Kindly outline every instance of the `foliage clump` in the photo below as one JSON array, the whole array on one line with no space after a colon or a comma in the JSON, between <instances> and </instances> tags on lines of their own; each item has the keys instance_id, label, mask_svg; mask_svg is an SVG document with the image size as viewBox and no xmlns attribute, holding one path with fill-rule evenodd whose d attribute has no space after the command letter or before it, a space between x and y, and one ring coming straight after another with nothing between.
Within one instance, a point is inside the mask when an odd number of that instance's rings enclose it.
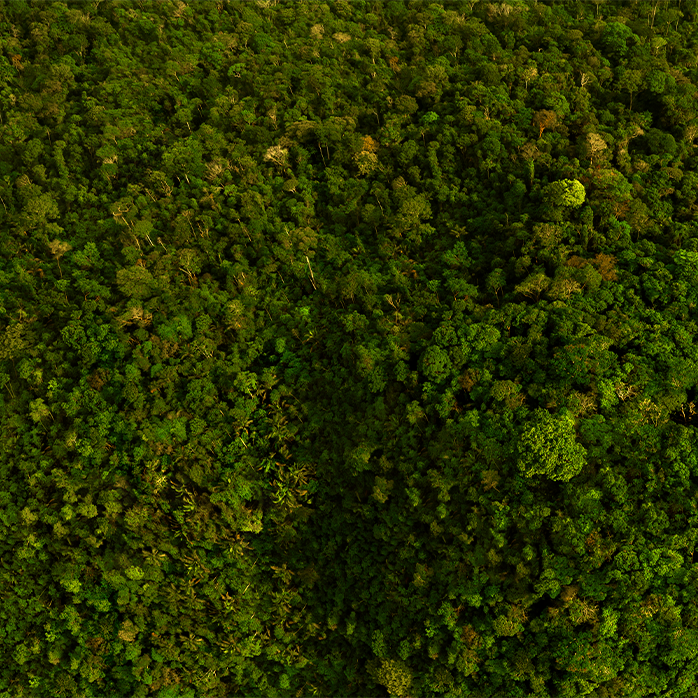
<instances>
[{"instance_id":1,"label":"foliage clump","mask_svg":"<svg viewBox=\"0 0 698 698\"><path fill-rule=\"evenodd\" d=\"M552 480L567 481L581 472L586 462L586 450L576 439L574 419L569 413L554 415L546 410L538 408L517 440L518 457L517 465L522 474L527 477L543 474Z\"/></svg>"}]
</instances>

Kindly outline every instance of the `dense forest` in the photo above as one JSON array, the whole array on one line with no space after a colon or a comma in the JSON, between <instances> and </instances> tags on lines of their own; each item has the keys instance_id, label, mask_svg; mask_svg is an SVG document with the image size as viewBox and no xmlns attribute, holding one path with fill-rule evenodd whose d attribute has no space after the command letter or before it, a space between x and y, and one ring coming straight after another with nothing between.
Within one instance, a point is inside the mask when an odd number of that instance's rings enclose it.
<instances>
[{"instance_id":1,"label":"dense forest","mask_svg":"<svg viewBox=\"0 0 698 698\"><path fill-rule=\"evenodd\" d=\"M446 697L451 698L695 697L698 678L698 343L698 5L688 2L376 0L0 0L0 698Z\"/></svg>"}]
</instances>

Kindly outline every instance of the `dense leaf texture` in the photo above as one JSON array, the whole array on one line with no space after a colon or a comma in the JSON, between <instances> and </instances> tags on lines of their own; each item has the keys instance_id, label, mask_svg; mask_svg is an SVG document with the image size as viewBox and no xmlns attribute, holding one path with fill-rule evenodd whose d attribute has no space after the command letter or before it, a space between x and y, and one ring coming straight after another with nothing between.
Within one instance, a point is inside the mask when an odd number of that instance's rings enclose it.
<instances>
[{"instance_id":1,"label":"dense leaf texture","mask_svg":"<svg viewBox=\"0 0 698 698\"><path fill-rule=\"evenodd\" d=\"M0 698L142 697L459 696L466 698L694 696L698 670L697 459L698 176L694 142L698 132L698 17L691 3L534 2L475 3L390 0L58 2L2 0L0 15Z\"/></svg>"}]
</instances>

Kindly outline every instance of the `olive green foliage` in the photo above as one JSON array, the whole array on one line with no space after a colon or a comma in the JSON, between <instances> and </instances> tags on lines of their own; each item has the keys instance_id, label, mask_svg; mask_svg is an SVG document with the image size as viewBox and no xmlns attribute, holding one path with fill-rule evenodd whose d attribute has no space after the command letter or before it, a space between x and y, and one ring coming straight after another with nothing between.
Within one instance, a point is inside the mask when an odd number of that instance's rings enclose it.
<instances>
[{"instance_id":1,"label":"olive green foliage","mask_svg":"<svg viewBox=\"0 0 698 698\"><path fill-rule=\"evenodd\" d=\"M698 19L695 3L411 0L0 0L0 698L301 698L305 696L515 698L695 696L698 671L698 496L698 159Z\"/></svg>"}]
</instances>

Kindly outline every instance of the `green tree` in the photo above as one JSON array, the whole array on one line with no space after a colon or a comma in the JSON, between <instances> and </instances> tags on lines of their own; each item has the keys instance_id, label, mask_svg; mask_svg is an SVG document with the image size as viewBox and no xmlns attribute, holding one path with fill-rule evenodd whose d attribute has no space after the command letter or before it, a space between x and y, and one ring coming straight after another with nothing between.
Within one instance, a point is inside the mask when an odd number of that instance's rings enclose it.
<instances>
[{"instance_id":1,"label":"green tree","mask_svg":"<svg viewBox=\"0 0 698 698\"><path fill-rule=\"evenodd\" d=\"M616 83L620 89L629 93L630 97L629 109L632 110L633 95L636 94L641 87L644 77L643 71L638 69L632 69L624 67L617 68L616 79Z\"/></svg>"},{"instance_id":2,"label":"green tree","mask_svg":"<svg viewBox=\"0 0 698 698\"><path fill-rule=\"evenodd\" d=\"M153 293L155 281L151 272L142 266L136 265L130 267L117 270L117 284L120 291L127 296L138 299L144 299L148 297Z\"/></svg>"},{"instance_id":3,"label":"green tree","mask_svg":"<svg viewBox=\"0 0 698 698\"><path fill-rule=\"evenodd\" d=\"M533 414L532 423L524 428L518 439L517 445L518 457L517 464L520 471L527 477L543 474L553 480L567 481L581 472L586 462L586 449L576 441L574 418L568 413L553 415L546 410L539 408Z\"/></svg>"},{"instance_id":4,"label":"green tree","mask_svg":"<svg viewBox=\"0 0 698 698\"><path fill-rule=\"evenodd\" d=\"M553 216L553 220L560 220L562 210L570 208L578 208L584 204L586 197L586 192L582 183L577 180L565 179L548 184L543 191L544 200L551 209Z\"/></svg>"},{"instance_id":5,"label":"green tree","mask_svg":"<svg viewBox=\"0 0 698 698\"><path fill-rule=\"evenodd\" d=\"M628 51L628 41L639 41L639 39L627 25L617 22L609 22L604 28L601 39L604 46L614 58L619 59L624 58Z\"/></svg>"}]
</instances>

